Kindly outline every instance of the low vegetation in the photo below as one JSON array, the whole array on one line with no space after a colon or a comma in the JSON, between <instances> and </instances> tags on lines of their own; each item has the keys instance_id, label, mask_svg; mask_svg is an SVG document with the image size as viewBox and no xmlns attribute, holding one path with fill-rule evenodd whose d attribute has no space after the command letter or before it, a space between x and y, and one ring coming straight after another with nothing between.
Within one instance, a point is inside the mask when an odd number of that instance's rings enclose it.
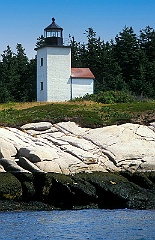
<instances>
[{"instance_id":1,"label":"low vegetation","mask_svg":"<svg viewBox=\"0 0 155 240\"><path fill-rule=\"evenodd\" d=\"M18 127L24 124L31 122L48 121L52 123L56 123L62 121L73 121L84 127L90 127L92 128L105 126L115 124L120 124L128 122L146 124L155 121L155 101L136 102L106 104L83 100L84 101L77 101L54 103L39 103L35 102L29 103L14 103L0 104L0 126L7 126Z\"/></svg>"}]
</instances>

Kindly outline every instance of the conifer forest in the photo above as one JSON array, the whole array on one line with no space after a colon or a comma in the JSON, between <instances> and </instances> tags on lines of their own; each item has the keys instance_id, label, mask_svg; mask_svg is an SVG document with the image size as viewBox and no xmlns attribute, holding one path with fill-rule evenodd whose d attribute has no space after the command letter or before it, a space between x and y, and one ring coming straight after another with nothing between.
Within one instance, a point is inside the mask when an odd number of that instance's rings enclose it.
<instances>
[{"instance_id":1,"label":"conifer forest","mask_svg":"<svg viewBox=\"0 0 155 240\"><path fill-rule=\"evenodd\" d=\"M73 36L69 36L69 40L68 44L71 46L72 52L72 67L88 67L93 73L95 77L95 93L97 94L101 92L114 91L120 91L129 92L137 96L145 97L155 99L155 31L152 27L148 26L140 30L139 34L135 34L133 28L125 26L122 31L117 34L115 38L106 42L98 36L92 28L88 28L85 32L86 38L87 39L86 43L77 42ZM12 52L10 45L1 53L0 70L0 103L8 102L12 101L17 102L30 102L36 100L36 79L37 75L36 70L36 58L29 60L25 53L25 50L21 44L16 44L16 53ZM37 39L36 47L40 46L45 43L42 36Z\"/></svg>"}]
</instances>

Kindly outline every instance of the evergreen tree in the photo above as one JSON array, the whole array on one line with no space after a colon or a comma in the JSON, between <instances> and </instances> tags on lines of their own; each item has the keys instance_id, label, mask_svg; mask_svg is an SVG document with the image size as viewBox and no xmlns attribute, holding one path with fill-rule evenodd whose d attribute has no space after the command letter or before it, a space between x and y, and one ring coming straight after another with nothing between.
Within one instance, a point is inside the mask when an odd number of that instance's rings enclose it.
<instances>
[{"instance_id":1,"label":"evergreen tree","mask_svg":"<svg viewBox=\"0 0 155 240\"><path fill-rule=\"evenodd\" d=\"M155 30L149 26L148 26L144 29L140 30L140 35L139 39L140 47L145 53L149 61L155 61Z\"/></svg>"},{"instance_id":2,"label":"evergreen tree","mask_svg":"<svg viewBox=\"0 0 155 240\"><path fill-rule=\"evenodd\" d=\"M141 64L143 64L143 70L144 78L142 79L143 83L143 95L150 97L155 97L155 30L149 26L146 27L146 28L140 31L140 35L139 39L140 49L143 54L143 56L145 57L141 58Z\"/></svg>"},{"instance_id":3,"label":"evergreen tree","mask_svg":"<svg viewBox=\"0 0 155 240\"><path fill-rule=\"evenodd\" d=\"M8 45L7 48L3 53L2 56L2 61L0 64L0 102L15 101L32 101L36 99L36 59L33 59L29 61L27 57L21 44L17 44L16 49L17 50L16 54L12 52L11 48Z\"/></svg>"},{"instance_id":4,"label":"evergreen tree","mask_svg":"<svg viewBox=\"0 0 155 240\"><path fill-rule=\"evenodd\" d=\"M87 28L89 29L85 32L87 39L87 43L85 44L77 44L75 40L73 41L71 45L72 49L74 62L74 66L79 67L79 66L84 67L89 67L94 74L95 76L95 92L102 91L112 90L124 89L126 84L124 83L122 78L121 69L118 64L114 57L113 50L113 46L112 41L110 45L107 41L106 45L103 40L101 42L100 37L96 38L96 32L91 28Z\"/></svg>"},{"instance_id":5,"label":"evergreen tree","mask_svg":"<svg viewBox=\"0 0 155 240\"><path fill-rule=\"evenodd\" d=\"M72 38L69 34L69 38L70 42L69 43L71 47L71 67L81 67L81 60L80 45L81 45L79 41L79 43L76 42L74 36Z\"/></svg>"},{"instance_id":6,"label":"evergreen tree","mask_svg":"<svg viewBox=\"0 0 155 240\"><path fill-rule=\"evenodd\" d=\"M19 76L17 72L17 61L15 55L12 51L10 47L11 46L7 46L7 49L3 52L2 56L1 71L1 88L2 86L4 90L5 88L5 101L13 101L17 100L15 98L16 89L18 85L19 81Z\"/></svg>"},{"instance_id":7,"label":"evergreen tree","mask_svg":"<svg viewBox=\"0 0 155 240\"><path fill-rule=\"evenodd\" d=\"M137 70L139 63L139 49L138 44L137 37L132 28L125 27L122 32L119 33L119 35L116 35L115 40L116 41L115 48L115 52L116 58L122 70L123 77L125 81L129 86L131 89L131 83L136 76Z\"/></svg>"},{"instance_id":8,"label":"evergreen tree","mask_svg":"<svg viewBox=\"0 0 155 240\"><path fill-rule=\"evenodd\" d=\"M96 33L92 28L88 28L85 32L87 39L86 49L85 54L85 67L89 67L92 71L97 73L98 71L98 65L100 62L100 53L102 48L102 44L104 44L100 41L100 37L98 38L96 37Z\"/></svg>"},{"instance_id":9,"label":"evergreen tree","mask_svg":"<svg viewBox=\"0 0 155 240\"><path fill-rule=\"evenodd\" d=\"M26 88L25 86L26 93L24 94L28 97L26 97L27 101L32 102L30 101L35 101L36 99L36 84L37 68L37 63L36 59L31 59L28 64L28 77L26 82L25 83Z\"/></svg>"},{"instance_id":10,"label":"evergreen tree","mask_svg":"<svg viewBox=\"0 0 155 240\"><path fill-rule=\"evenodd\" d=\"M111 39L111 43L107 42L106 43L103 48L101 53L102 53L100 61L101 62L100 69L101 76L103 80L102 83L102 89L103 91L116 90L125 90L128 88L126 83L123 80L122 75L122 71L115 56L114 51L114 44L112 40Z\"/></svg>"},{"instance_id":11,"label":"evergreen tree","mask_svg":"<svg viewBox=\"0 0 155 240\"><path fill-rule=\"evenodd\" d=\"M9 101L10 99L10 95L6 85L3 81L3 77L2 66L2 62L0 62L0 102L4 103L5 102Z\"/></svg>"},{"instance_id":12,"label":"evergreen tree","mask_svg":"<svg viewBox=\"0 0 155 240\"><path fill-rule=\"evenodd\" d=\"M35 46L37 47L35 48L38 48L44 45L45 45L45 39L43 35L41 35L41 36L37 38L37 41Z\"/></svg>"},{"instance_id":13,"label":"evergreen tree","mask_svg":"<svg viewBox=\"0 0 155 240\"><path fill-rule=\"evenodd\" d=\"M29 91L27 83L29 77L28 68L28 59L25 53L25 49L23 48L21 44L17 44L16 49L16 54L17 68L16 70L18 75L19 81L18 79L18 84L16 88L16 92L14 94L15 100L18 101L27 101L27 92Z\"/></svg>"}]
</instances>

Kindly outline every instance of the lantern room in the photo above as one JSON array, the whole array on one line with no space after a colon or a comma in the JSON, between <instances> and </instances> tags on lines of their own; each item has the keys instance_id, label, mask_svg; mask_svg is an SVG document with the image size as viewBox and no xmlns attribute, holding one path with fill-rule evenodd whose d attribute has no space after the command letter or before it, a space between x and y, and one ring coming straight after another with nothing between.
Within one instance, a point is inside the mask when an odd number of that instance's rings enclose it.
<instances>
[{"instance_id":1,"label":"lantern room","mask_svg":"<svg viewBox=\"0 0 155 240\"><path fill-rule=\"evenodd\" d=\"M52 22L49 26L44 29L45 44L46 43L48 45L56 45L56 46L58 45L59 46L63 45L63 33L62 35L63 29L55 23L55 18L52 18Z\"/></svg>"}]
</instances>

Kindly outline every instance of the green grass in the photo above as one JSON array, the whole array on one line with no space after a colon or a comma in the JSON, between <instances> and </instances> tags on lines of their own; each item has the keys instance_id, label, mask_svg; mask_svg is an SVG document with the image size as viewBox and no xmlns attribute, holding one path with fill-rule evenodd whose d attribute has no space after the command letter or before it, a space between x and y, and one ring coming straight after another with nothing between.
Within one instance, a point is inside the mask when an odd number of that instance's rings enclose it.
<instances>
[{"instance_id":1,"label":"green grass","mask_svg":"<svg viewBox=\"0 0 155 240\"><path fill-rule=\"evenodd\" d=\"M114 124L119 124L127 122L138 122L144 124L146 124L151 121L155 121L155 101L150 102L136 102L132 103L110 104L105 104L90 102L80 102L50 103L41 103L43 104L35 103L18 103L0 104L0 126L10 126L17 127L30 122L48 121L52 123L55 123L63 121L74 121L80 125L84 127L99 127Z\"/></svg>"}]
</instances>

